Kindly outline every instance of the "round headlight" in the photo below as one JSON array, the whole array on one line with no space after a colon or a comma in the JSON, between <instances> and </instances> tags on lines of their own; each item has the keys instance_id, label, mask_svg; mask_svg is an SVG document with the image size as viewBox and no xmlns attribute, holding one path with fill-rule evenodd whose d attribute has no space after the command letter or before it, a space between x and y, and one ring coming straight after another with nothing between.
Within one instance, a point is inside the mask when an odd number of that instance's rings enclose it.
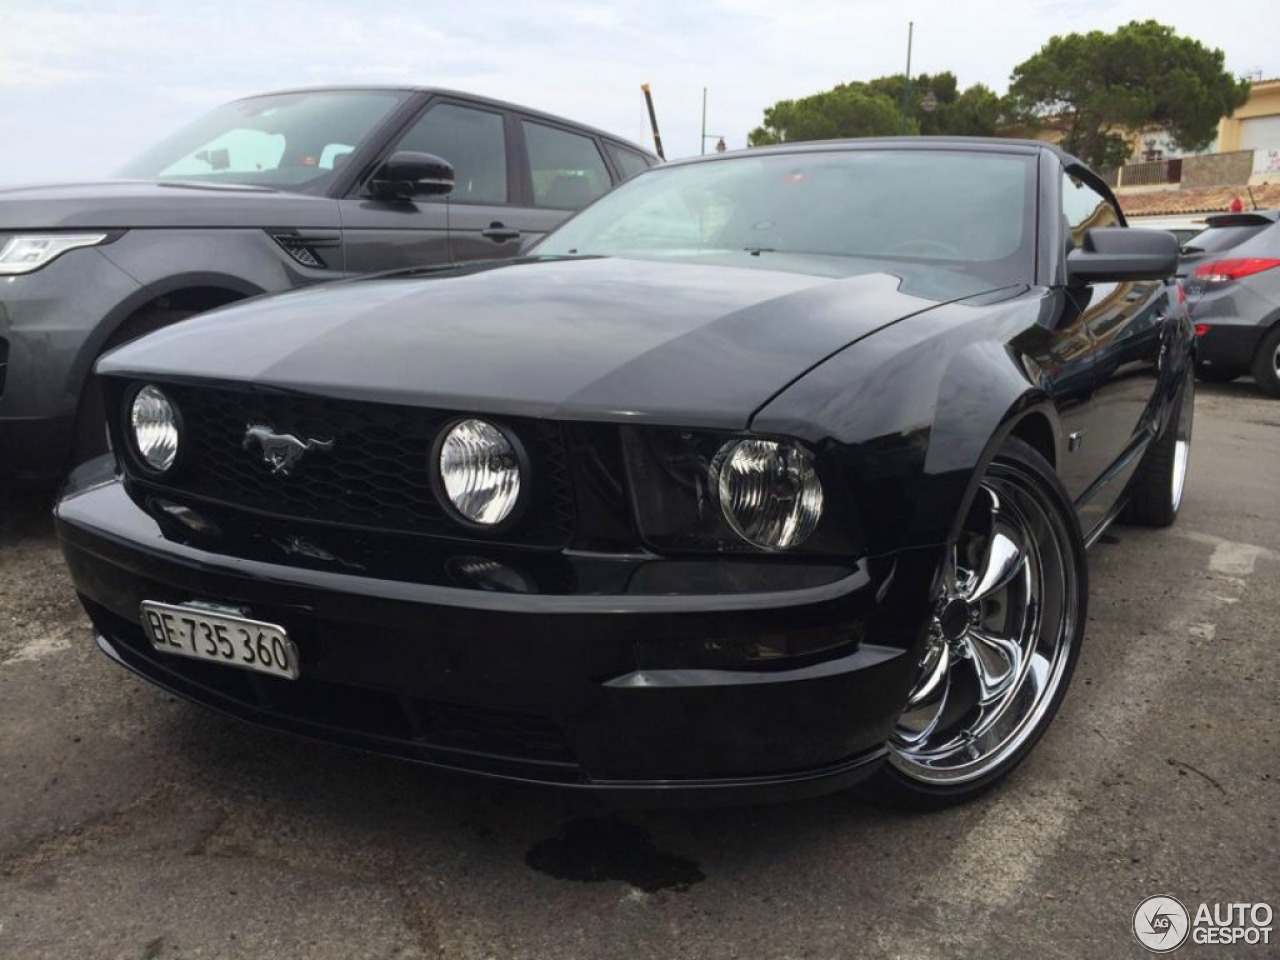
<instances>
[{"instance_id":1,"label":"round headlight","mask_svg":"<svg viewBox=\"0 0 1280 960\"><path fill-rule=\"evenodd\" d=\"M156 472L168 471L176 460L179 444L179 423L176 408L166 395L155 385L147 385L137 391L132 400L130 416L134 447L144 466Z\"/></svg>"},{"instance_id":2,"label":"round headlight","mask_svg":"<svg viewBox=\"0 0 1280 960\"><path fill-rule=\"evenodd\" d=\"M522 490L521 457L514 440L498 427L480 419L467 419L454 424L444 434L436 456L439 482L448 503L461 519L473 524L490 527L496 526L511 517L519 502Z\"/></svg>"},{"instance_id":3,"label":"round headlight","mask_svg":"<svg viewBox=\"0 0 1280 960\"><path fill-rule=\"evenodd\" d=\"M768 550L788 549L802 543L815 531L823 510L823 491L810 454L795 444L765 440L744 439L727 442L719 451L714 462L715 483L722 511L731 528L746 541Z\"/></svg>"}]
</instances>

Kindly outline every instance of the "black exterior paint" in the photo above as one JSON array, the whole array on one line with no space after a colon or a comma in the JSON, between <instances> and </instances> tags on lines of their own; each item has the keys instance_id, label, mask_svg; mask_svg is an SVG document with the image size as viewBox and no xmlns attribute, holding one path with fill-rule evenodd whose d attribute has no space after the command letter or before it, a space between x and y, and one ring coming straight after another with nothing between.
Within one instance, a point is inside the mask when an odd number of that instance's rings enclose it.
<instances>
[{"instance_id":1,"label":"black exterior paint","mask_svg":"<svg viewBox=\"0 0 1280 960\"><path fill-rule=\"evenodd\" d=\"M283 521L157 488L99 462L75 477L58 510L58 527L75 582L111 656L165 687L247 719L422 762L614 793L757 797L817 793L843 786L873 771L915 674L939 561L986 464L1011 433L1033 444L1051 461L1077 505L1084 535L1095 538L1123 504L1126 483L1171 411L1194 344L1188 319L1157 281L1064 288L1066 250L1056 188L1068 159L1044 145L959 141L952 148L1037 151L1042 172L1035 276L996 290L957 275L799 257L731 257L716 265L603 259L524 260L366 279L225 310L154 335L110 354L99 369L119 389L140 379L268 394L298 394L555 423L566 443L577 527L567 547L550 549L510 538L486 541L461 530L451 537L355 529L317 518ZM799 438L817 453L826 485L845 505L837 547L785 556L657 553L637 533L622 462L622 432L666 426ZM251 680L154 656L136 629L138 602L201 599L246 606L258 618L285 624L303 649L302 681ZM494 711L555 741L466 744L435 720L444 707ZM510 571L520 592L493 592L462 574L479 559ZM162 503L178 502L210 523L201 533L166 516ZM352 709L340 717L322 712L340 686Z\"/></svg>"},{"instance_id":2,"label":"black exterior paint","mask_svg":"<svg viewBox=\"0 0 1280 960\"><path fill-rule=\"evenodd\" d=\"M834 276L757 267L664 264L660 262L582 258L544 262L528 260L374 278L210 313L108 355L97 368L107 376L143 376L162 368L169 376L236 381L262 388L318 391L331 396L554 419L608 420L745 429L752 413L796 376L856 340L902 318L985 291L975 279L957 276L939 290L911 295L912 285L885 274Z\"/></svg>"}]
</instances>

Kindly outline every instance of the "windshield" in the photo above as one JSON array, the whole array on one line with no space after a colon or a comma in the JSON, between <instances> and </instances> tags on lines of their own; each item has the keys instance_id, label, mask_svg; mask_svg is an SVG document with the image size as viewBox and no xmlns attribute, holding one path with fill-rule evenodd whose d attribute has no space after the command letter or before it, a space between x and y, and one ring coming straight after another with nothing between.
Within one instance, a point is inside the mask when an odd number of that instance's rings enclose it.
<instances>
[{"instance_id":1,"label":"windshield","mask_svg":"<svg viewBox=\"0 0 1280 960\"><path fill-rule=\"evenodd\" d=\"M370 131L404 99L405 93L390 91L320 91L255 97L223 105L170 136L119 171L116 176L134 179L190 180L298 188L314 184L331 175L363 141Z\"/></svg>"},{"instance_id":2,"label":"windshield","mask_svg":"<svg viewBox=\"0 0 1280 960\"><path fill-rule=\"evenodd\" d=\"M674 258L721 257L726 254L767 259L773 254L800 254L934 263L1001 282L1024 281L1033 275L1035 159L1028 155L939 151L847 150L840 151L729 157L706 162L653 168L607 195L550 235L533 252L540 256L587 255Z\"/></svg>"}]
</instances>

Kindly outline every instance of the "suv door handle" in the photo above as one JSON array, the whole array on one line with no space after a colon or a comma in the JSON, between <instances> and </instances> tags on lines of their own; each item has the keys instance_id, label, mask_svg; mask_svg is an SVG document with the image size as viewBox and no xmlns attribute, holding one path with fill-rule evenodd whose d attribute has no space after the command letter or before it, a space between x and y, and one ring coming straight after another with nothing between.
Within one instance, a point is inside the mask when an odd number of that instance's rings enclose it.
<instances>
[{"instance_id":1,"label":"suv door handle","mask_svg":"<svg viewBox=\"0 0 1280 960\"><path fill-rule=\"evenodd\" d=\"M522 235L519 229L507 227L501 222L496 221L491 223L489 227L481 231L481 235L497 243L518 239Z\"/></svg>"}]
</instances>

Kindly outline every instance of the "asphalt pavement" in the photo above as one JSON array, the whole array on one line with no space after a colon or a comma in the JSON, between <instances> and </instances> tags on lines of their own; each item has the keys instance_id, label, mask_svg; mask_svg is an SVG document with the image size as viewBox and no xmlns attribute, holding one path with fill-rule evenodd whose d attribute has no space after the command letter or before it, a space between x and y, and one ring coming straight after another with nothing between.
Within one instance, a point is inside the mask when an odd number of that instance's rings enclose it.
<instances>
[{"instance_id":1,"label":"asphalt pavement","mask_svg":"<svg viewBox=\"0 0 1280 960\"><path fill-rule=\"evenodd\" d=\"M489 783L368 757L261 731L181 702L128 675L97 653L51 534L47 493L5 494L0 506L0 959L189 958L555 958L1107 958L1148 956L1130 929L1135 909L1148 895L1169 894L1186 904L1266 901L1280 912L1280 652L1280 406L1244 381L1200 389L1188 489L1179 523L1167 532L1115 527L1091 552L1092 599L1086 645L1062 714L1035 753L1005 786L970 806L922 816L885 811L852 794L778 806L705 811L611 812L587 797ZM1176 957L1280 957L1274 929L1271 945L1184 945Z\"/></svg>"}]
</instances>

